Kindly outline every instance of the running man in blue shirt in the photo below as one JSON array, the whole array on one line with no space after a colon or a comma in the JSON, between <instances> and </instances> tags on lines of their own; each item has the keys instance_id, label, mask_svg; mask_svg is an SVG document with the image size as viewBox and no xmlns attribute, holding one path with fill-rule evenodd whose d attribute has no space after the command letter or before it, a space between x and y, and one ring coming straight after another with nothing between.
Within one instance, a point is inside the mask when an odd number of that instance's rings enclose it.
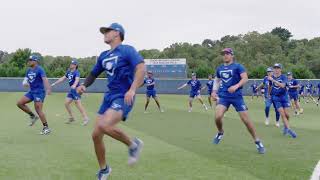
<instances>
[{"instance_id":1,"label":"running man in blue shirt","mask_svg":"<svg viewBox=\"0 0 320 180\"><path fill-rule=\"evenodd\" d=\"M250 119L248 113L248 109L244 101L242 94L242 89L244 85L248 82L248 76L244 67L240 64L235 61L234 56L234 51L230 48L225 48L222 52L224 64L220 65L216 70L216 75L212 95L213 100L218 100L215 114L215 121L218 132L215 137L212 143L219 144L223 137L224 133L222 119L223 121L224 113L226 112L230 105L233 105L236 110L239 114L242 121L246 126L253 139L258 151L258 153L263 154L265 153L265 149L262 143L258 137L255 129L254 125Z\"/></svg>"},{"instance_id":2,"label":"running man in blue shirt","mask_svg":"<svg viewBox=\"0 0 320 180\"><path fill-rule=\"evenodd\" d=\"M290 100L293 101L294 107L295 115L300 115L298 114L303 113L303 109L300 107L300 103L298 101L298 88L300 87L299 82L295 79L293 78L293 74L290 72L287 73L288 80L288 84L287 82L288 87L288 91Z\"/></svg>"},{"instance_id":3,"label":"running man in blue shirt","mask_svg":"<svg viewBox=\"0 0 320 180\"><path fill-rule=\"evenodd\" d=\"M156 92L155 87L155 79L153 77L153 73L150 71L147 72L147 77L144 81L144 84L146 84L146 96L145 111L143 112L147 113L147 108L149 104L150 100L150 97L152 97L155 101L160 112L165 112L161 109L159 99Z\"/></svg>"},{"instance_id":4,"label":"running man in blue shirt","mask_svg":"<svg viewBox=\"0 0 320 180\"><path fill-rule=\"evenodd\" d=\"M305 87L307 92L306 93L306 103L309 103L309 99L315 103L316 105L317 103L318 102L314 99L313 94L313 84L309 81L311 80L308 80L306 85Z\"/></svg>"},{"instance_id":5,"label":"running man in blue shirt","mask_svg":"<svg viewBox=\"0 0 320 180\"><path fill-rule=\"evenodd\" d=\"M204 103L201 97L200 92L202 87L201 83L197 78L195 73L192 73L192 78L186 83L179 87L178 86L178 90L184 88L189 85L190 85L191 88L189 96L189 108L188 112L191 112L192 110L192 103L194 98L197 98L202 105L205 109L206 110L208 110L207 106Z\"/></svg>"},{"instance_id":6,"label":"running man in blue shirt","mask_svg":"<svg viewBox=\"0 0 320 180\"><path fill-rule=\"evenodd\" d=\"M212 104L212 100L211 95L214 81L213 77L210 73L210 75L208 75L208 80L206 84L207 85L203 87L202 90L206 88L207 88L208 94L208 101L211 108L213 107Z\"/></svg>"},{"instance_id":7,"label":"running man in blue shirt","mask_svg":"<svg viewBox=\"0 0 320 180\"><path fill-rule=\"evenodd\" d=\"M132 165L137 162L142 149L143 143L140 139L136 138L131 139L126 133L116 126L122 121L126 120L133 106L135 98L136 90L143 85L145 70L145 65L142 57L133 46L121 44L125 36L125 30L119 23L112 23L109 27L100 27L100 31L104 36L104 42L109 45L110 45L111 49L101 53L97 60L97 62L83 84L77 88L77 92L81 94L86 91L86 88L89 87L102 72L106 72L107 78L108 80L107 89L101 104L92 136L94 144L96 155L100 168L97 174L98 180L106 180L111 173L111 169L106 160L105 153L105 148L103 138L105 134L125 144L128 148L129 155L128 164Z\"/></svg>"},{"instance_id":8,"label":"running man in blue shirt","mask_svg":"<svg viewBox=\"0 0 320 180\"><path fill-rule=\"evenodd\" d=\"M80 85L80 73L78 70L78 61L75 59L73 59L65 75L60 78L55 82L51 85L52 87L68 79L69 85L71 89L70 89L65 100L65 106L67 111L69 115L69 120L65 123L69 124L75 121L74 117L71 110L71 104L74 100L76 106L80 112L83 118L83 122L82 125L84 125L84 126L88 124L89 120L88 116L81 102L81 95L80 95L76 92L76 88Z\"/></svg>"},{"instance_id":9,"label":"running man in blue shirt","mask_svg":"<svg viewBox=\"0 0 320 180\"><path fill-rule=\"evenodd\" d=\"M23 86L25 87L29 87L29 91L17 102L17 106L22 110L29 115L31 120L30 122L30 126L33 126L39 117L43 125L43 128L40 134L45 135L46 135L50 134L51 130L49 129L46 117L43 111L43 105L45 98L46 94L49 95L51 94L51 89L50 85L46 76L46 74L42 67L38 64L40 59L39 57L35 55L31 55L28 60L28 64L29 68L28 68L23 82ZM33 101L34 102L34 106L38 116L36 116L26 104L27 104Z\"/></svg>"},{"instance_id":10,"label":"running man in blue shirt","mask_svg":"<svg viewBox=\"0 0 320 180\"><path fill-rule=\"evenodd\" d=\"M252 93L251 100L253 100L253 98L255 95L258 99L259 98L258 91L257 87L258 87L257 83L254 79L254 81L250 86Z\"/></svg>"},{"instance_id":11,"label":"running man in blue shirt","mask_svg":"<svg viewBox=\"0 0 320 180\"><path fill-rule=\"evenodd\" d=\"M289 115L290 103L287 91L287 83L288 81L286 76L282 74L282 65L278 63L277 63L272 67L274 68L274 72L273 76L267 78L271 81L269 85L271 88L271 95L276 107L280 114L284 124L283 134L285 135L289 134L292 138L296 138L297 136L295 132L289 127L289 120L290 116Z\"/></svg>"},{"instance_id":12,"label":"running man in blue shirt","mask_svg":"<svg viewBox=\"0 0 320 180\"><path fill-rule=\"evenodd\" d=\"M276 124L274 124L278 127L280 127L280 123L279 122L280 118L280 114L277 110L274 103L271 98L270 94L269 83L268 77L271 77L273 75L273 71L272 67L268 67L270 68L267 68L267 76L265 76L262 82L257 88L258 89L262 88L262 86L264 90L264 94L265 110L265 118L266 116L265 124L268 126L270 122L269 117L270 108L273 103L273 105L275 110L276 118Z\"/></svg>"}]
</instances>

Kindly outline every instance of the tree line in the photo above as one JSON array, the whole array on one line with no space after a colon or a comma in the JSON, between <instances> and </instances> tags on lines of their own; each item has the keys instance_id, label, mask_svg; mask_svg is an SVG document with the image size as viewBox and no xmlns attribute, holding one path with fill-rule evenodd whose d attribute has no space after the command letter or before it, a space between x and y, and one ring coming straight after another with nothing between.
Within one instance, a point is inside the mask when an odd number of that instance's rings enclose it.
<instances>
[{"instance_id":1,"label":"tree line","mask_svg":"<svg viewBox=\"0 0 320 180\"><path fill-rule=\"evenodd\" d=\"M187 62L189 75L193 72L197 73L197 77L206 78L208 74L212 74L217 66L222 63L221 50L226 47L234 48L236 60L241 63L246 67L250 78L263 78L266 73L266 68L276 63L282 63L285 72L291 71L296 78L305 79L320 78L320 37L309 39L299 39L301 40L292 39L292 33L287 29L280 27L276 27L269 32L261 33L255 31L244 34L234 35L227 35L218 40L204 39L201 44L181 43L175 43L162 50L152 49L146 49L139 51L144 58L186 58ZM11 53L0 51L0 77L20 77L24 76L26 68L26 59L32 54L38 54L41 58L40 64L45 68L48 77L58 77L63 75L68 67L72 57L66 56L60 56L56 57L50 56L43 56L39 53L32 52L32 49L19 49L15 52ZM79 58L79 69L83 78L87 75L96 61L97 56Z\"/></svg>"}]
</instances>

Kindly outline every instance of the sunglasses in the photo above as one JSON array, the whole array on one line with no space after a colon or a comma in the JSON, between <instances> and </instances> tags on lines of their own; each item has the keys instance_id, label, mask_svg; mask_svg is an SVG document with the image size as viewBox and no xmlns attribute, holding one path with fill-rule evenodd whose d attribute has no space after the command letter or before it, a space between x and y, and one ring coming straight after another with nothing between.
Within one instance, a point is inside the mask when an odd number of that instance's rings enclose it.
<instances>
[{"instance_id":1,"label":"sunglasses","mask_svg":"<svg viewBox=\"0 0 320 180\"><path fill-rule=\"evenodd\" d=\"M228 52L221 52L221 54L222 56L227 55L232 55L232 53Z\"/></svg>"}]
</instances>

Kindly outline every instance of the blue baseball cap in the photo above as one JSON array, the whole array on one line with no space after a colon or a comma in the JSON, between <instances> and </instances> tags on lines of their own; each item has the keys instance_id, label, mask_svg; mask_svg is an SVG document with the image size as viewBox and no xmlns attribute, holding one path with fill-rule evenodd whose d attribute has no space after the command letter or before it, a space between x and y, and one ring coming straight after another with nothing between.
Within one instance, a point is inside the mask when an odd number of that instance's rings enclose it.
<instances>
[{"instance_id":1,"label":"blue baseball cap","mask_svg":"<svg viewBox=\"0 0 320 180\"><path fill-rule=\"evenodd\" d=\"M292 72L287 72L288 77L289 76L292 75Z\"/></svg>"},{"instance_id":2,"label":"blue baseball cap","mask_svg":"<svg viewBox=\"0 0 320 180\"><path fill-rule=\"evenodd\" d=\"M273 68L272 67L268 67L267 70L267 72L273 72Z\"/></svg>"},{"instance_id":3,"label":"blue baseball cap","mask_svg":"<svg viewBox=\"0 0 320 180\"><path fill-rule=\"evenodd\" d=\"M273 68L278 68L282 69L283 68L281 64L279 63L275 63L277 64L274 64Z\"/></svg>"},{"instance_id":4,"label":"blue baseball cap","mask_svg":"<svg viewBox=\"0 0 320 180\"><path fill-rule=\"evenodd\" d=\"M123 37L125 35L125 31L123 27L123 26L118 23L113 23L107 27L100 27L100 31L103 35L106 31L107 32L111 30L114 30L120 32L120 33Z\"/></svg>"},{"instance_id":5,"label":"blue baseball cap","mask_svg":"<svg viewBox=\"0 0 320 180\"><path fill-rule=\"evenodd\" d=\"M39 62L40 58L36 55L33 55L29 56L28 60L30 61L34 61Z\"/></svg>"},{"instance_id":6,"label":"blue baseball cap","mask_svg":"<svg viewBox=\"0 0 320 180\"><path fill-rule=\"evenodd\" d=\"M223 54L223 55L227 53L233 55L234 55L234 52L232 48L227 48L223 49L221 53Z\"/></svg>"},{"instance_id":7,"label":"blue baseball cap","mask_svg":"<svg viewBox=\"0 0 320 180\"><path fill-rule=\"evenodd\" d=\"M78 65L78 61L76 59L72 59L71 64Z\"/></svg>"}]
</instances>

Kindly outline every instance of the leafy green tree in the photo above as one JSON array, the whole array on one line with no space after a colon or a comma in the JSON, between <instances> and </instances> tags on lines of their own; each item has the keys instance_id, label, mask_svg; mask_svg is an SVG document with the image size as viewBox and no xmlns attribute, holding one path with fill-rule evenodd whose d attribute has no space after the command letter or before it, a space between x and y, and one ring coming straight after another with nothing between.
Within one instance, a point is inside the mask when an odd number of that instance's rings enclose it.
<instances>
[{"instance_id":1,"label":"leafy green tree","mask_svg":"<svg viewBox=\"0 0 320 180\"><path fill-rule=\"evenodd\" d=\"M292 36L291 32L288 30L284 28L280 27L278 27L274 28L271 32L273 34L278 36L284 41L288 41Z\"/></svg>"},{"instance_id":2,"label":"leafy green tree","mask_svg":"<svg viewBox=\"0 0 320 180\"><path fill-rule=\"evenodd\" d=\"M17 51L13 53L13 57L11 58L10 63L13 67L16 67L21 69L25 67L26 65L27 60L31 54L31 49L18 49Z\"/></svg>"}]
</instances>

